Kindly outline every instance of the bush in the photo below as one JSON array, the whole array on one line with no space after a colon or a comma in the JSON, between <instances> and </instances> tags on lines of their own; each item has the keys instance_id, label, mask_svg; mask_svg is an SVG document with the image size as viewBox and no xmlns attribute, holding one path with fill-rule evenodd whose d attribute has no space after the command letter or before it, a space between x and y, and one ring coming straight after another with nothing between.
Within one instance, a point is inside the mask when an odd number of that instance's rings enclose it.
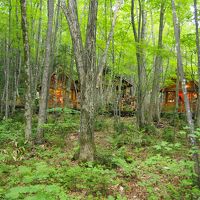
<instances>
[{"instance_id":1,"label":"bush","mask_svg":"<svg viewBox=\"0 0 200 200\"><path fill-rule=\"evenodd\" d=\"M116 184L115 177L116 179L116 174L113 170L104 169L100 166L99 165L95 166L89 163L88 163L83 166L76 166L69 168L65 168L63 172L59 175L58 176L59 181L63 183L66 187L72 191L79 191L86 190L88 195L89 194L93 194L98 195L98 194L105 195L109 192L109 188L113 185Z\"/></svg>"},{"instance_id":2,"label":"bush","mask_svg":"<svg viewBox=\"0 0 200 200\"><path fill-rule=\"evenodd\" d=\"M101 131L105 130L108 126L105 120L103 119L99 119L95 121L95 129L94 127L95 131Z\"/></svg>"},{"instance_id":3,"label":"bush","mask_svg":"<svg viewBox=\"0 0 200 200\"><path fill-rule=\"evenodd\" d=\"M132 147L132 148L139 147L147 145L149 145L151 142L150 136L149 136L143 132L145 131L139 131L137 128L130 124L126 125L124 123L120 123L119 128L115 135L111 138L110 139L111 144L116 148L119 148L123 146L124 145L128 145Z\"/></svg>"},{"instance_id":4,"label":"bush","mask_svg":"<svg viewBox=\"0 0 200 200\"><path fill-rule=\"evenodd\" d=\"M184 160L179 160L173 159L168 156L162 156L159 154L148 157L144 162L141 163L140 168L136 168L136 174L140 175L140 179L139 185L146 188L148 195L148 199L171 199L171 197L178 200L181 199L198 199L200 192L197 188L194 183L194 175L193 170L194 164L192 161ZM148 179L143 179L144 173L148 175ZM166 176L162 180L163 174Z\"/></svg>"},{"instance_id":5,"label":"bush","mask_svg":"<svg viewBox=\"0 0 200 200\"><path fill-rule=\"evenodd\" d=\"M68 108L64 107L66 108L62 108L59 107L55 108L51 108L46 111L49 113L58 113L73 114L78 114L81 112L79 111L74 109Z\"/></svg>"},{"instance_id":6,"label":"bush","mask_svg":"<svg viewBox=\"0 0 200 200\"><path fill-rule=\"evenodd\" d=\"M175 136L174 129L171 127L167 127L165 128L164 129L162 135L163 140L167 141L168 142L174 142L175 138Z\"/></svg>"},{"instance_id":7,"label":"bush","mask_svg":"<svg viewBox=\"0 0 200 200\"><path fill-rule=\"evenodd\" d=\"M0 175L7 176L6 180L1 182L0 185L0 199L10 199L8 200L17 199L48 199L52 200L57 199L61 199L65 200L70 199L66 194L66 191L70 190L72 192L80 192L86 195L99 196L105 196L109 193L112 186L116 185L117 181L116 180L117 175L115 171L106 169L99 165L95 165L91 163L86 163L81 165L69 166L69 163L63 163L64 165L59 164L58 166L54 166L48 162L43 161L39 161L36 163L30 160L24 165L18 166L11 168L6 165L0 167Z\"/></svg>"},{"instance_id":8,"label":"bush","mask_svg":"<svg viewBox=\"0 0 200 200\"><path fill-rule=\"evenodd\" d=\"M63 122L55 123L48 123L43 125L43 127L45 131L45 132L50 133L59 134L68 133L68 132L77 130L77 129L79 126L79 124L72 119L70 118L69 118Z\"/></svg>"},{"instance_id":9,"label":"bush","mask_svg":"<svg viewBox=\"0 0 200 200\"><path fill-rule=\"evenodd\" d=\"M122 147L116 150L117 149L115 149L111 151L106 150L106 151L102 149L98 151L98 155L97 158L96 163L106 167L106 168L113 169L119 168L122 170L119 170L123 173L124 177L122 178L131 177L133 174L136 175L132 172L134 172L135 164L134 160L128 155L125 147Z\"/></svg>"},{"instance_id":10,"label":"bush","mask_svg":"<svg viewBox=\"0 0 200 200\"><path fill-rule=\"evenodd\" d=\"M164 141L162 141L158 144L153 146L154 149L159 153L164 153L162 154L169 153L173 153L178 150L181 150L181 146L183 146L179 143L177 143L173 144L175 143L171 143Z\"/></svg>"},{"instance_id":11,"label":"bush","mask_svg":"<svg viewBox=\"0 0 200 200\"><path fill-rule=\"evenodd\" d=\"M19 142L23 141L24 129L24 125L22 123L13 121L14 120L9 119L8 120L4 120L0 122L0 144L3 143L11 141L21 141Z\"/></svg>"},{"instance_id":12,"label":"bush","mask_svg":"<svg viewBox=\"0 0 200 200\"><path fill-rule=\"evenodd\" d=\"M120 123L114 122L114 129L118 134L119 132L119 134L124 132L124 130L125 132L128 127L129 129L129 126L125 126L125 123L123 122L118 122Z\"/></svg>"},{"instance_id":13,"label":"bush","mask_svg":"<svg viewBox=\"0 0 200 200\"><path fill-rule=\"evenodd\" d=\"M154 135L158 133L158 129L152 124L148 124L150 125L146 125L144 128L145 132L150 133L148 134L153 134Z\"/></svg>"},{"instance_id":14,"label":"bush","mask_svg":"<svg viewBox=\"0 0 200 200\"><path fill-rule=\"evenodd\" d=\"M63 188L58 185L54 184L50 185L38 184L37 185L21 186L17 186L10 189L8 191L5 196L5 199L12 200L18 199L31 200L36 200L41 199L41 200L45 199L52 200L56 199L65 200L69 199L65 193L63 189Z\"/></svg>"}]
</instances>

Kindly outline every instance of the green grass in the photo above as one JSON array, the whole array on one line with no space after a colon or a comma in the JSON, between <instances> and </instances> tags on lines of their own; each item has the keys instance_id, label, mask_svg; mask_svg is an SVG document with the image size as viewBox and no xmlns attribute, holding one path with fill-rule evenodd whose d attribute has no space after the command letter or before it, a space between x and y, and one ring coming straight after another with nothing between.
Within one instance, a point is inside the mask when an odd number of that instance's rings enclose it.
<instances>
[{"instance_id":1,"label":"green grass","mask_svg":"<svg viewBox=\"0 0 200 200\"><path fill-rule=\"evenodd\" d=\"M116 199L120 200L131 199L134 195L139 199L176 199L198 199L200 196L200 192L195 183L194 164L191 158L191 154L185 138L186 133L184 129L174 135L172 126L166 124L164 128L160 129L149 127L139 132L134 125L132 118L122 118L120 127L113 129L113 119L101 116L96 123L96 129L97 158L94 163L90 163L80 164L76 161L70 160L78 147L79 114L62 113L58 118L54 118L54 114L50 115L48 123L44 126L46 142L44 145L36 146L32 146L23 143L23 130L24 124L15 120L2 121L0 124L0 141L1 145L0 150L0 199L10 200L15 199L27 199L32 200L61 199Z\"/></svg>"}]
</instances>

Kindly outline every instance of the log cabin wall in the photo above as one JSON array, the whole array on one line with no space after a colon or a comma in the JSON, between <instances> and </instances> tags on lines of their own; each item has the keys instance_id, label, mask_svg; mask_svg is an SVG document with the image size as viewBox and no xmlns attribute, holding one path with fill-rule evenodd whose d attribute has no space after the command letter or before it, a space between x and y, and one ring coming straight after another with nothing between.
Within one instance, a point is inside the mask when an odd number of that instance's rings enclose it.
<instances>
[{"instance_id":1,"label":"log cabin wall","mask_svg":"<svg viewBox=\"0 0 200 200\"><path fill-rule=\"evenodd\" d=\"M58 75L54 72L51 76L49 94L48 107L50 108L59 107L63 107L67 106L73 108L80 108L80 87L78 81L76 81L72 80L70 84L69 88L67 88L67 83L69 79L69 77L63 74ZM136 106L135 99L131 94L131 90L132 84L126 80L124 78L122 81L122 89L121 87L122 92L122 96L121 100L120 105L121 110L131 111L135 110ZM116 77L116 90L118 90L119 85L119 81Z\"/></svg>"},{"instance_id":2,"label":"log cabin wall","mask_svg":"<svg viewBox=\"0 0 200 200\"><path fill-rule=\"evenodd\" d=\"M175 83L172 85L162 89L161 92L163 93L162 112L172 112L175 110L176 100L176 85ZM186 84L188 95L187 93L189 101L191 110L192 112L196 112L197 98L197 93L198 89L197 85L194 81L190 81ZM179 90L178 97L179 95L178 103L179 107L178 108L178 112L185 112L185 108L184 101L183 93L181 83L179 85Z\"/></svg>"},{"instance_id":3,"label":"log cabin wall","mask_svg":"<svg viewBox=\"0 0 200 200\"><path fill-rule=\"evenodd\" d=\"M77 83L73 80L71 82L69 88L67 88L67 82L69 78L68 76L64 75L56 75L54 72L51 76L49 94L48 107L52 108L55 107L63 107L68 106L74 108L78 108L79 106L78 94L79 92L78 85L76 86Z\"/></svg>"},{"instance_id":4,"label":"log cabin wall","mask_svg":"<svg viewBox=\"0 0 200 200\"><path fill-rule=\"evenodd\" d=\"M121 101L119 102L121 111L135 111L136 109L136 99L133 95L132 97L131 89L133 86L128 80L124 79L122 79L121 94L122 92L121 97ZM119 78L116 77L116 89L117 91L120 84L119 83Z\"/></svg>"}]
</instances>

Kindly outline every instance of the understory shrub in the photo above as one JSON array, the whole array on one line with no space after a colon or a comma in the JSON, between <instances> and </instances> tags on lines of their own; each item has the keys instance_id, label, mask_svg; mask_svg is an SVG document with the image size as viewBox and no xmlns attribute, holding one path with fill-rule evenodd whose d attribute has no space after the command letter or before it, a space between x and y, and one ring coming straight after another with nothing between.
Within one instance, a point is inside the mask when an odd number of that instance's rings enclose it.
<instances>
[{"instance_id":1,"label":"understory shrub","mask_svg":"<svg viewBox=\"0 0 200 200\"><path fill-rule=\"evenodd\" d=\"M154 124L148 124L150 125L146 125L144 128L144 131L148 133L149 134L151 134L155 136L157 133L158 135L158 130L155 126Z\"/></svg>"},{"instance_id":2,"label":"understory shrub","mask_svg":"<svg viewBox=\"0 0 200 200\"><path fill-rule=\"evenodd\" d=\"M166 127L166 129L165 127L162 133L162 136L163 140L167 141L168 142L174 142L175 140L175 135L174 128L170 127Z\"/></svg>"},{"instance_id":3,"label":"understory shrub","mask_svg":"<svg viewBox=\"0 0 200 200\"><path fill-rule=\"evenodd\" d=\"M88 166L76 166L68 168L65 168L60 175L58 173L57 177L58 179L64 186L72 191L79 191L86 190L87 194L91 194L100 195L98 194L105 195L109 193L110 187L116 184L116 172L112 170L104 169L99 165L94 166L91 164L86 165Z\"/></svg>"},{"instance_id":4,"label":"understory shrub","mask_svg":"<svg viewBox=\"0 0 200 200\"><path fill-rule=\"evenodd\" d=\"M124 176L124 178L133 176L134 174L135 163L136 164L132 158L127 154L125 147L122 147L118 149L108 150L104 150L102 149L98 151L97 159L95 163L100 164L104 167L109 169L113 169L120 168Z\"/></svg>"},{"instance_id":5,"label":"understory shrub","mask_svg":"<svg viewBox=\"0 0 200 200\"><path fill-rule=\"evenodd\" d=\"M102 131L108 128L108 125L105 120L101 118L102 119L97 119L95 122L95 129L94 127L95 131Z\"/></svg>"},{"instance_id":6,"label":"understory shrub","mask_svg":"<svg viewBox=\"0 0 200 200\"><path fill-rule=\"evenodd\" d=\"M125 131L129 130L131 128L129 126L131 125L125 125L125 123L123 122L118 122L114 121L114 131L115 129L116 133L120 133L119 134L124 132Z\"/></svg>"},{"instance_id":7,"label":"understory shrub","mask_svg":"<svg viewBox=\"0 0 200 200\"><path fill-rule=\"evenodd\" d=\"M49 113L57 113L72 114L79 114L80 112L80 111L73 109L65 107L66 108L55 107L57 108L51 108L46 111Z\"/></svg>"},{"instance_id":8,"label":"understory shrub","mask_svg":"<svg viewBox=\"0 0 200 200\"><path fill-rule=\"evenodd\" d=\"M110 141L114 148L119 148L125 145L128 145L133 148L149 145L151 142L152 141L149 135L145 134L145 132L144 131L140 131L135 127L131 125L127 126L122 125L124 126L124 131L122 132L118 132L112 137L110 137Z\"/></svg>"},{"instance_id":9,"label":"understory shrub","mask_svg":"<svg viewBox=\"0 0 200 200\"><path fill-rule=\"evenodd\" d=\"M112 186L116 185L118 181L116 180L117 176L116 172L112 170L106 169L99 165L95 165L91 163L87 163L82 165L70 166L66 163L62 166L60 162L58 167L52 164L55 163L50 164L44 161L40 161L36 163L31 163L30 161L25 163L27 165L22 165L16 168L7 168L7 165L0 167L0 175L4 175L8 176L6 181L0 183L0 188L3 188L0 191L0 198L8 200L13 199L48 199L52 200L57 199L64 199L62 200L70 199L67 195L67 191L76 192L84 192L88 195L101 196L107 196L110 192Z\"/></svg>"},{"instance_id":10,"label":"understory shrub","mask_svg":"<svg viewBox=\"0 0 200 200\"><path fill-rule=\"evenodd\" d=\"M47 133L62 134L69 133L69 132L77 130L79 126L79 124L70 118L68 118L68 120L63 121L65 122L53 123L48 123L43 125L44 131Z\"/></svg>"},{"instance_id":11,"label":"understory shrub","mask_svg":"<svg viewBox=\"0 0 200 200\"><path fill-rule=\"evenodd\" d=\"M191 160L179 160L172 159L168 156L162 156L159 154L152 156L147 159L141 163L140 168L135 168L136 172L140 179L139 185L146 188L148 195L148 199L171 199L171 197L178 200L181 199L198 199L200 192L195 184L194 179L194 174L193 170L194 164ZM147 178L144 177L149 177Z\"/></svg>"},{"instance_id":12,"label":"understory shrub","mask_svg":"<svg viewBox=\"0 0 200 200\"><path fill-rule=\"evenodd\" d=\"M181 143L170 143L166 141L162 141L158 144L153 146L153 148L157 151L155 152L163 154L168 153L173 153L177 151L177 150L181 150L181 145L182 147Z\"/></svg>"},{"instance_id":13,"label":"understory shrub","mask_svg":"<svg viewBox=\"0 0 200 200\"><path fill-rule=\"evenodd\" d=\"M2 144L11 141L18 141L22 142L23 141L24 129L24 125L20 122L15 122L14 120L10 119L6 120L2 120L0 123L0 144Z\"/></svg>"},{"instance_id":14,"label":"understory shrub","mask_svg":"<svg viewBox=\"0 0 200 200\"><path fill-rule=\"evenodd\" d=\"M62 187L56 184L47 185L45 184L35 184L37 185L21 186L17 186L12 188L8 190L7 194L5 195L5 199L8 200L16 200L20 199L29 200L47 200L45 199L52 200L58 199L61 200L67 200L69 199Z\"/></svg>"}]
</instances>

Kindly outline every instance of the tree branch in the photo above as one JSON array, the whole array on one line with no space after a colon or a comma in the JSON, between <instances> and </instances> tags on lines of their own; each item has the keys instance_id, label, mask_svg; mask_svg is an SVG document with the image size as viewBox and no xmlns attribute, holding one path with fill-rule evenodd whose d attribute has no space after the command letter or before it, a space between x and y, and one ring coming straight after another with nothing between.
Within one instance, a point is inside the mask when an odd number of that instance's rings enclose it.
<instances>
[{"instance_id":1,"label":"tree branch","mask_svg":"<svg viewBox=\"0 0 200 200\"><path fill-rule=\"evenodd\" d=\"M116 6L115 7L114 14L111 27L107 41L106 46L106 47L101 58L100 59L98 67L99 71L98 69L97 79L97 83L96 87L98 88L99 87L98 83L99 84L101 78L102 72L103 74L104 65L105 65L108 52L111 40L113 36L115 25L116 25L117 15L121 6L123 2L124 1L118 0L118 2Z\"/></svg>"},{"instance_id":2,"label":"tree branch","mask_svg":"<svg viewBox=\"0 0 200 200\"><path fill-rule=\"evenodd\" d=\"M61 7L65 15L69 27L73 45L75 55L76 65L79 76L79 78L81 78L80 74L84 74L85 72L84 60L83 55L84 50L82 40L81 32L79 23L78 19L77 4L76 0L69 0L68 3L68 7L66 4L65 0L61 0Z\"/></svg>"}]
</instances>

